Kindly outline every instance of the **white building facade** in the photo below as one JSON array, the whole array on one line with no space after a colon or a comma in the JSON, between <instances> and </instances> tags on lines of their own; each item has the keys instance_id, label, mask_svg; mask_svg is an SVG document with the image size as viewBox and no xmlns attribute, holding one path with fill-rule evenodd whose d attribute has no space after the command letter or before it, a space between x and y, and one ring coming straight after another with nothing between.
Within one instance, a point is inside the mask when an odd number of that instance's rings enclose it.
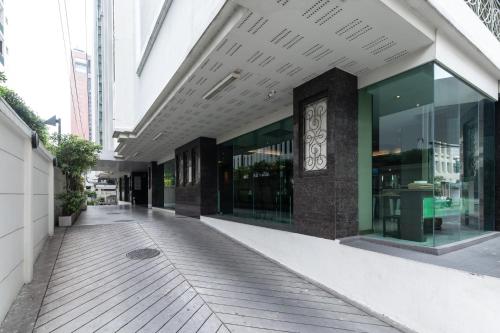
<instances>
[{"instance_id":1,"label":"white building facade","mask_svg":"<svg viewBox=\"0 0 500 333\"><path fill-rule=\"evenodd\" d=\"M352 283L348 275L374 275L373 265L351 265L357 269L350 272L348 262L342 262L338 240L354 236L438 254L444 248L500 232L500 169L498 100L500 72L499 1L445 0L272 0L190 0L115 1L111 10L100 0L102 14L97 22L99 41L95 49L112 50L112 56L102 57L103 91L113 106L103 110L103 128L117 140L114 155L103 158L99 165L120 171L118 199L197 218L323 284L420 332L447 332L488 331L496 316L485 310L480 326L472 319L478 314L472 301L463 303L468 312L467 320L453 321L458 312L424 300L433 295L419 289L420 295L397 283L399 295L381 300L389 291L382 280L374 280L377 292ZM395 280L420 282L404 270L404 263L394 262ZM432 280L439 293L453 292L437 272ZM418 309L418 319L402 312L411 297ZM312 252L316 250L330 251L336 262ZM265 227L258 229L229 221L236 220ZM272 231L277 243L266 235L266 228L290 231ZM337 264L345 270L342 274L334 270ZM436 329L435 321L446 322ZM460 279L466 286L474 282Z\"/></svg>"}]
</instances>

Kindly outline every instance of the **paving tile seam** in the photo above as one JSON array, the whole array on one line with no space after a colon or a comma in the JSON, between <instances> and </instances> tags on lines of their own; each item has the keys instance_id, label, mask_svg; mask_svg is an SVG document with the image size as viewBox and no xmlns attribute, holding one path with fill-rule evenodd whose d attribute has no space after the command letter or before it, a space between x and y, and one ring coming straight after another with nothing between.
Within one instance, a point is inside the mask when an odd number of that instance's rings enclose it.
<instances>
[{"instance_id":1,"label":"paving tile seam","mask_svg":"<svg viewBox=\"0 0 500 333\"><path fill-rule=\"evenodd\" d=\"M70 258L65 258L61 260L61 266L68 262L74 263L82 261L82 260L92 258L106 252L110 249L116 248L116 245L121 244L126 244L126 243L122 241L118 241L114 242L113 240L108 240L105 247L96 250L91 252L79 255L76 255ZM142 240L135 239L133 240L140 241ZM124 246L119 246L122 247Z\"/></svg>"},{"instance_id":2,"label":"paving tile seam","mask_svg":"<svg viewBox=\"0 0 500 333\"><path fill-rule=\"evenodd\" d=\"M272 329L262 328L254 326L249 326L237 324L228 324L228 326L232 326L250 328L255 329L261 331L275 332L294 333L302 333L304 332L296 331L282 330Z\"/></svg>"},{"instance_id":3,"label":"paving tile seam","mask_svg":"<svg viewBox=\"0 0 500 333\"><path fill-rule=\"evenodd\" d=\"M275 310L270 310L266 309L266 310L256 308L239 306L231 305L220 304L221 306L225 306L233 308L247 309L270 313L274 313L293 316L315 319L320 319L330 321L347 322L356 324L377 326L384 327L392 327L382 322L383 324L363 322L352 320L335 318L315 316L309 315L299 314L291 312L286 312ZM217 311L220 313L243 316L247 316L252 317L245 314L237 313L233 313L221 311ZM255 318L264 318L270 320L280 320L278 319L269 318L263 317L259 317L255 316ZM309 325L309 323L305 323L297 321L296 323ZM354 314L344 313L345 314L354 316ZM217 304L215 303L209 303L212 304Z\"/></svg>"},{"instance_id":4,"label":"paving tile seam","mask_svg":"<svg viewBox=\"0 0 500 333\"><path fill-rule=\"evenodd\" d=\"M131 241L141 241L141 239L137 239L137 237L128 237L120 239L109 239L106 241L102 241L96 244L90 248L77 252L71 254L63 257L61 257L61 263L63 263L74 260L76 258L80 258L89 254L97 253L115 246L118 244L122 244L127 243Z\"/></svg>"},{"instance_id":5,"label":"paving tile seam","mask_svg":"<svg viewBox=\"0 0 500 333\"><path fill-rule=\"evenodd\" d=\"M139 243L135 243L131 246L125 246L123 247L118 250L109 252L109 253L104 256L105 260L103 261L99 261L99 258L93 259L92 260L80 265L76 266L71 266L68 268L64 270L60 270L57 272L55 272L54 276L58 276L63 273L81 268L86 269L95 266L95 261L98 261L98 264L101 264L124 254L124 251L128 252L133 249L139 244L145 244L141 242ZM54 279L57 281L58 277ZM73 273L68 273L71 274L75 274ZM63 277L65 276L67 275L63 275ZM147 242L146 245L148 244Z\"/></svg>"},{"instance_id":6,"label":"paving tile seam","mask_svg":"<svg viewBox=\"0 0 500 333\"><path fill-rule=\"evenodd\" d=\"M47 281L46 287L45 288L44 295L42 298L41 303L37 312L37 314L32 327L32 333L35 329L36 323L37 322L41 312L43 301L45 299L48 288L48 285L54 272L55 267L60 251L63 246L67 230L67 228L65 228L61 237L61 241L59 245L55 260L52 266L51 272Z\"/></svg>"},{"instance_id":7,"label":"paving tile seam","mask_svg":"<svg viewBox=\"0 0 500 333\"><path fill-rule=\"evenodd\" d=\"M52 292L47 295L49 296L61 290L63 290L76 284L84 281L88 281L92 278L97 277L107 272L111 271L110 274L104 276L106 277L113 273L116 268L123 265L126 266L116 271L119 272L135 264L137 264L129 261L132 259L125 258L120 260L120 262L113 266L107 268L102 271L100 271L93 275L85 276L80 275L80 279L70 279L67 281L59 282L61 283L50 285L49 289L61 288L61 286L69 283L73 282L73 284L58 290ZM90 274L106 267L100 266L98 269L87 272Z\"/></svg>"},{"instance_id":8,"label":"paving tile seam","mask_svg":"<svg viewBox=\"0 0 500 333\"><path fill-rule=\"evenodd\" d=\"M203 288L201 289L206 289L222 291L235 293L240 294L248 295L261 296L277 298L295 301L305 301L318 303L325 304L332 304L334 305L347 304L345 303L339 299L335 298L335 300L337 300L343 303L328 302L324 302L316 300L306 300L299 298L288 297L280 296L275 296L267 294L263 294L244 292L217 288L202 286L204 287L197 287L195 286L196 289Z\"/></svg>"},{"instance_id":9,"label":"paving tile seam","mask_svg":"<svg viewBox=\"0 0 500 333\"><path fill-rule=\"evenodd\" d=\"M229 272L211 272L204 270L200 270L185 268L181 269L184 271L200 273L211 274L209 275L200 275L208 278L213 276L211 276L211 275L215 275L216 276L220 275L227 276L240 277L236 274L232 274ZM246 278L253 279L260 279L272 281L276 281L278 283L301 283L301 279L297 278L293 280L277 279L266 277L248 275L244 277ZM233 279L237 281L239 280L237 279ZM196 274L192 274L190 275L194 275ZM190 274L189 272L188 275Z\"/></svg>"},{"instance_id":10,"label":"paving tile seam","mask_svg":"<svg viewBox=\"0 0 500 333\"><path fill-rule=\"evenodd\" d=\"M193 298L189 300L186 304L167 320L156 332L161 332L164 327L173 319L184 309L197 297L201 299L201 297L200 296L196 294ZM175 332L178 332L193 316L193 315L201 309L204 304L203 299L202 302L196 310L189 318L189 319L185 321L183 325Z\"/></svg>"},{"instance_id":11,"label":"paving tile seam","mask_svg":"<svg viewBox=\"0 0 500 333\"><path fill-rule=\"evenodd\" d=\"M118 280L122 277L132 273L132 270L131 272L124 274L121 275L111 280L101 284L99 284L95 287L85 292L88 293L94 292L100 288L104 288L110 284L111 284ZM83 287L72 291L66 294L65 294L58 298L43 304L44 308L55 302L74 293L81 292L82 292L85 287L93 285L95 283L91 283ZM72 301L80 297L82 297L86 294L81 295L73 298L69 298L71 302ZM164 268L168 268L172 265L169 265ZM142 267L141 265L139 268Z\"/></svg>"},{"instance_id":12,"label":"paving tile seam","mask_svg":"<svg viewBox=\"0 0 500 333\"><path fill-rule=\"evenodd\" d=\"M187 255L193 255L195 254L202 255L203 258L210 259L218 259L227 261L231 261L227 259L220 259L220 255L214 253L218 253L215 251L211 252L189 251L175 251L171 249L169 249L169 253L173 253L173 256L183 258L183 257L187 257ZM259 263L271 265L275 265L270 261L263 259L256 258L255 254L254 256L248 256L244 259L249 262L255 263ZM234 251L233 254L234 256Z\"/></svg>"},{"instance_id":13,"label":"paving tile seam","mask_svg":"<svg viewBox=\"0 0 500 333\"><path fill-rule=\"evenodd\" d=\"M122 315L129 311L137 305L156 293L178 277L180 277L180 275L178 274L172 278L162 285L148 294L141 298L135 303L128 307L128 308L117 314L112 318L99 327L98 327L94 330L97 331L113 321ZM167 295L185 281L181 280L178 284L171 288L168 293L162 296L163 297ZM107 311L101 314L100 316L105 314L111 310L107 310ZM88 324L87 322L86 324L82 326L82 327ZM120 303L127 301L125 300ZM98 318L97 316L94 320ZM176 271L171 271L174 272Z\"/></svg>"},{"instance_id":14,"label":"paving tile seam","mask_svg":"<svg viewBox=\"0 0 500 333\"><path fill-rule=\"evenodd\" d=\"M189 285L187 281L183 280L173 288L160 298L151 304L146 308L139 313L128 321L128 322L121 326L115 331L119 331L131 323L137 318L147 311L156 304L162 300L166 298L176 290L180 285L185 284L187 285L187 287L182 293L177 296L172 300L163 308L158 311L158 313L160 313L174 302L186 292L190 289ZM96 330L97 331L106 326L110 323L113 322L114 319L113 319ZM116 317L117 318L122 314Z\"/></svg>"},{"instance_id":15,"label":"paving tile seam","mask_svg":"<svg viewBox=\"0 0 500 333\"><path fill-rule=\"evenodd\" d=\"M134 236L129 234L129 231L121 230L107 230L112 228L108 228L101 230L92 230L92 232L70 231L69 232L68 240L71 242L64 250L63 254L68 254L77 251L80 247L72 244L81 244L82 247L86 247L104 241L109 238L130 238ZM89 239L89 235L96 236Z\"/></svg>"},{"instance_id":16,"label":"paving tile seam","mask_svg":"<svg viewBox=\"0 0 500 333\"><path fill-rule=\"evenodd\" d=\"M246 306L248 305L242 306L231 304L223 303L219 303L211 301L207 301L208 304L212 304L216 305L233 307L249 309L263 311L276 312L286 314L304 316L314 318L333 319L325 316L320 316L306 315L302 313L300 314L290 312L274 310L266 309L256 307ZM360 314L349 312L336 311L332 310L314 308L310 308L291 305L283 305L275 303L258 302L259 303L263 303L271 305L280 305L284 307L294 308L308 310L327 312L334 314L340 314L371 318L373 317L364 314ZM384 323L384 325L379 326L390 326Z\"/></svg>"},{"instance_id":17,"label":"paving tile seam","mask_svg":"<svg viewBox=\"0 0 500 333\"><path fill-rule=\"evenodd\" d=\"M142 288L125 298L121 300L121 301L102 312L88 321L84 323L76 329L73 331L75 331L95 320L99 317L105 314L110 311L117 306L118 306L133 297L158 281L164 278L169 274L173 272L175 273L175 271L171 271L165 275L158 277L158 279L154 280ZM151 292L151 293L145 296L144 298L150 295L163 287L171 281L175 279L175 278L180 275L176 275L159 287ZM136 303L140 302L143 298L142 298ZM114 298L117 295L113 295ZM128 309L124 311L128 311ZM105 302L101 303L102 304Z\"/></svg>"},{"instance_id":18,"label":"paving tile seam","mask_svg":"<svg viewBox=\"0 0 500 333\"><path fill-rule=\"evenodd\" d=\"M268 319L266 318L265 320L278 323L282 323L299 325L304 326L310 326L321 329L336 330L341 330L345 332L366 333L373 333L373 332L361 330L344 328L345 327L333 327L320 325L310 324L306 324L288 321L282 320L278 320ZM261 317L237 315L227 313L223 313L224 315L242 317L262 320L263 318ZM227 323L232 325L236 325L238 324L232 323ZM245 326L241 324L237 326ZM297 332L301 333L301 330ZM276 329L272 329L270 330L274 330ZM250 327L252 326L247 326Z\"/></svg>"},{"instance_id":19,"label":"paving tile seam","mask_svg":"<svg viewBox=\"0 0 500 333\"><path fill-rule=\"evenodd\" d=\"M39 329L41 327L49 325L55 320L64 316L70 317L63 324L53 329L54 330L64 326L70 323L81 316L82 314L75 313L69 314L82 306L88 305L88 303L102 296L103 295L99 295L99 296L92 299L86 302L80 304L72 308L67 311L56 316L40 325L35 328ZM103 300L99 300L99 302L83 312L84 315L89 312L113 298L122 293L128 290L123 290ZM154 273L144 278L145 279L150 277L156 273Z\"/></svg>"},{"instance_id":20,"label":"paving tile seam","mask_svg":"<svg viewBox=\"0 0 500 333\"><path fill-rule=\"evenodd\" d=\"M137 332L141 331L144 327L145 327L152 321L156 318L165 310L170 307L170 305L174 303L190 290L194 290L190 287L184 291L173 300L170 302L156 314L151 318L136 331ZM195 293L191 299L195 297L196 295Z\"/></svg>"},{"instance_id":21,"label":"paving tile seam","mask_svg":"<svg viewBox=\"0 0 500 333\"><path fill-rule=\"evenodd\" d=\"M118 285L101 293L94 297L84 302L79 304L72 308L67 311L68 312L72 311L81 306L100 297L105 294L113 290L114 289L124 285L125 283L130 281L134 279L156 267L157 266L149 268L142 272L140 272L126 280L121 282L122 283ZM42 315L46 315L53 311L60 308L64 305L66 305L70 302L68 302L62 305L48 311L42 314ZM83 297L90 293L90 292L77 297L78 298ZM59 315L48 321L51 321L60 316L61 315ZM73 300L69 301L73 301L75 300Z\"/></svg>"},{"instance_id":22,"label":"paving tile seam","mask_svg":"<svg viewBox=\"0 0 500 333\"><path fill-rule=\"evenodd\" d=\"M206 305L207 303L207 305L217 318L221 321L222 325L223 326L227 328L224 323L217 315L213 310L203 298L200 293L199 294L196 290L191 284L188 279L186 279L181 270L177 269L177 265L173 264L174 266L179 272L190 286L203 300ZM142 225L141 223L138 224L146 235L153 241L163 254L165 257L169 258L167 254L162 247L161 248L151 234L147 232Z\"/></svg>"},{"instance_id":23,"label":"paving tile seam","mask_svg":"<svg viewBox=\"0 0 500 333\"><path fill-rule=\"evenodd\" d=\"M69 236L67 241L74 242L79 246L68 245L64 250L63 254L64 254L63 258L76 253L80 253L79 249L84 249L93 248L97 244L104 244L111 239L114 240L137 238L132 235L127 235L120 233L121 234L110 235L107 233L105 233L105 236L100 235L96 235L97 233L93 232L88 234L83 238L79 238L73 239ZM88 239L90 235L93 239L85 241L84 239Z\"/></svg>"},{"instance_id":24,"label":"paving tile seam","mask_svg":"<svg viewBox=\"0 0 500 333\"><path fill-rule=\"evenodd\" d=\"M89 282L80 287L85 287L94 283L95 282L90 282L88 278L83 278L83 280L71 281L67 281L68 284L72 282L74 283L64 287L57 290L53 290L52 292L47 294L47 298L48 297L65 290L69 288L74 287L81 283ZM121 264L126 265L126 266L116 272L121 272L127 269L140 268L148 264L149 263L144 263L140 261L133 261L132 262L130 258L129 261L126 261ZM57 288L66 283L66 282L51 287L51 289ZM109 277L114 275L114 270L104 277ZM90 277L99 277L100 273L98 273ZM113 281L120 277L126 274L122 274L111 281ZM108 271L117 267L111 267Z\"/></svg>"},{"instance_id":25,"label":"paving tile seam","mask_svg":"<svg viewBox=\"0 0 500 333\"><path fill-rule=\"evenodd\" d=\"M171 260L176 261L184 262L186 261L205 264L212 264L219 265L221 266L226 264L235 265L241 266L242 265L255 267L259 269L264 269L268 268L272 271L281 271L281 269L273 269L273 266L269 265L265 265L253 264L248 262L244 262L236 260L226 260L222 259L218 260L205 260L205 258L196 258L196 260L193 260L193 258L180 257L176 256L170 256Z\"/></svg>"},{"instance_id":26,"label":"paving tile seam","mask_svg":"<svg viewBox=\"0 0 500 333\"><path fill-rule=\"evenodd\" d=\"M266 288L251 287L247 286L233 284L223 283L211 281L207 281L192 279L189 280L194 281L200 283L210 283L223 286L227 286L243 288L258 290L265 291L272 291L288 293L293 294L297 294L314 296L327 297L332 298L329 296L324 296L310 293L302 292L295 292L284 289ZM302 288L298 288L296 289L300 289Z\"/></svg>"}]
</instances>

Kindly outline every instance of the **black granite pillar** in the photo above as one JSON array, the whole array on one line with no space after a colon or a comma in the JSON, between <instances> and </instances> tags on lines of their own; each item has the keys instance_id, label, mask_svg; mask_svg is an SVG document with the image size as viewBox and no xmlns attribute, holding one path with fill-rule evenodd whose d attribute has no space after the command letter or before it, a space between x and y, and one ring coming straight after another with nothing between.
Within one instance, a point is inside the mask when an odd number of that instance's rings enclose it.
<instances>
[{"instance_id":1,"label":"black granite pillar","mask_svg":"<svg viewBox=\"0 0 500 333\"><path fill-rule=\"evenodd\" d=\"M176 160L176 184L175 197L176 203L175 208L176 214L199 218L202 215L209 215L217 213L217 148L215 139L201 137L175 150Z\"/></svg>"},{"instance_id":2,"label":"black granite pillar","mask_svg":"<svg viewBox=\"0 0 500 333\"><path fill-rule=\"evenodd\" d=\"M357 77L338 69L334 68L294 89L293 95L294 119L294 222L298 232L315 236L332 239L356 235L358 230L357 158ZM326 137L326 170L304 171L304 150L308 148L304 142L304 111L305 105L327 97Z\"/></svg>"},{"instance_id":3,"label":"black granite pillar","mask_svg":"<svg viewBox=\"0 0 500 333\"><path fill-rule=\"evenodd\" d=\"M159 165L155 162L152 162L151 166L152 170L152 178L151 182L152 188L152 207L159 207L163 208L164 204L164 168L163 164Z\"/></svg>"},{"instance_id":4,"label":"black granite pillar","mask_svg":"<svg viewBox=\"0 0 500 333\"><path fill-rule=\"evenodd\" d=\"M223 144L218 146L218 157L217 166L218 178L219 198L219 209L218 213L227 214L233 214L233 148L232 144L227 145Z\"/></svg>"},{"instance_id":5,"label":"black granite pillar","mask_svg":"<svg viewBox=\"0 0 500 333\"><path fill-rule=\"evenodd\" d=\"M495 138L495 230L500 232L500 101L498 101L495 104ZM499 95L499 100L500 100L500 93Z\"/></svg>"},{"instance_id":6,"label":"black granite pillar","mask_svg":"<svg viewBox=\"0 0 500 333\"><path fill-rule=\"evenodd\" d=\"M121 176L118 180L118 189L119 197L119 201L123 201L123 194L122 196L123 190L123 184L122 182L123 180Z\"/></svg>"},{"instance_id":7,"label":"black granite pillar","mask_svg":"<svg viewBox=\"0 0 500 333\"><path fill-rule=\"evenodd\" d=\"M126 174L123 178L124 178L124 188L123 186L124 201L129 202L130 202L130 194L129 196L130 190L130 185L129 178Z\"/></svg>"}]
</instances>

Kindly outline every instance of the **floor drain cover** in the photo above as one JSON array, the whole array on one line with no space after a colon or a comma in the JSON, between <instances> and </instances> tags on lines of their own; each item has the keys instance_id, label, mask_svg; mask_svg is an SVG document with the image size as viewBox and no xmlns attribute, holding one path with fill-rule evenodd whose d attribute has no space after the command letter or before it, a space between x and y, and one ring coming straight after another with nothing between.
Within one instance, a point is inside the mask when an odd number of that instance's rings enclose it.
<instances>
[{"instance_id":1,"label":"floor drain cover","mask_svg":"<svg viewBox=\"0 0 500 333\"><path fill-rule=\"evenodd\" d=\"M146 248L142 248L144 249L139 249L126 253L126 257L130 259L139 260L152 258L158 256L160 253L160 251L156 249Z\"/></svg>"},{"instance_id":2,"label":"floor drain cover","mask_svg":"<svg viewBox=\"0 0 500 333\"><path fill-rule=\"evenodd\" d=\"M120 212L109 212L106 214L110 215L114 215L121 214Z\"/></svg>"},{"instance_id":3,"label":"floor drain cover","mask_svg":"<svg viewBox=\"0 0 500 333\"><path fill-rule=\"evenodd\" d=\"M129 219L121 219L117 220L112 221L114 222L132 222L135 220Z\"/></svg>"}]
</instances>

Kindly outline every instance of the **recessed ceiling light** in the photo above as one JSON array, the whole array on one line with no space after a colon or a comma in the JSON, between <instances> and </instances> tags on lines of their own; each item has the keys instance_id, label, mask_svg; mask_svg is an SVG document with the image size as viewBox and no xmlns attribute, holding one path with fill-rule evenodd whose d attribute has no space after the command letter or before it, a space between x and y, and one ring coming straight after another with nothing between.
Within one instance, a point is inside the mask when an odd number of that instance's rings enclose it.
<instances>
[{"instance_id":1,"label":"recessed ceiling light","mask_svg":"<svg viewBox=\"0 0 500 333\"><path fill-rule=\"evenodd\" d=\"M231 73L226 77L220 81L215 85L208 91L207 91L203 97L203 99L208 100L212 98L229 85L234 81L240 78L241 74L240 75L240 71L235 71Z\"/></svg>"},{"instance_id":2,"label":"recessed ceiling light","mask_svg":"<svg viewBox=\"0 0 500 333\"><path fill-rule=\"evenodd\" d=\"M400 95L397 95L396 98L399 99L400 99Z\"/></svg>"},{"instance_id":3,"label":"recessed ceiling light","mask_svg":"<svg viewBox=\"0 0 500 333\"><path fill-rule=\"evenodd\" d=\"M152 140L153 141L155 141L161 137L164 133L163 132L159 132Z\"/></svg>"}]
</instances>

